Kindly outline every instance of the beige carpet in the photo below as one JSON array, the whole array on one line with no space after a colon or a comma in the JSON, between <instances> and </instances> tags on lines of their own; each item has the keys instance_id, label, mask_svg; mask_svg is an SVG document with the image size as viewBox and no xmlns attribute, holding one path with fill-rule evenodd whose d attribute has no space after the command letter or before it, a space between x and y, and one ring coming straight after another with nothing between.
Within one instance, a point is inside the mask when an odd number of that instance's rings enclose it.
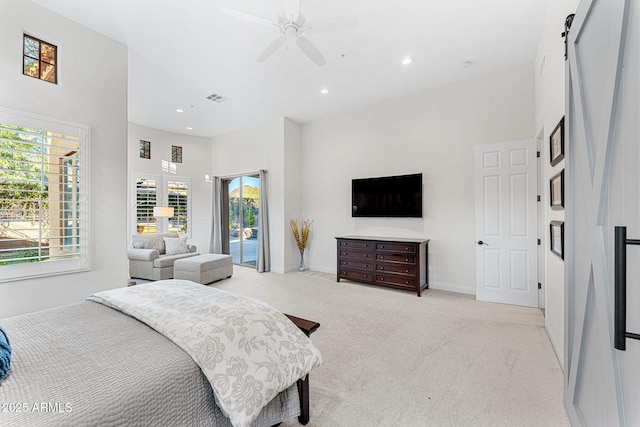
<instances>
[{"instance_id":1,"label":"beige carpet","mask_svg":"<svg viewBox=\"0 0 640 427\"><path fill-rule=\"evenodd\" d=\"M323 353L324 363L311 374L311 426L333 427L378 426L569 426L562 400L563 375L544 328L541 310L476 301L472 296L428 289L420 299L412 293L342 281L337 283L334 276L322 273L259 274L252 269L234 266L234 276L212 286L261 299L284 312L321 322L320 328L311 338ZM297 421L288 421L283 427L298 426Z\"/></svg>"}]
</instances>

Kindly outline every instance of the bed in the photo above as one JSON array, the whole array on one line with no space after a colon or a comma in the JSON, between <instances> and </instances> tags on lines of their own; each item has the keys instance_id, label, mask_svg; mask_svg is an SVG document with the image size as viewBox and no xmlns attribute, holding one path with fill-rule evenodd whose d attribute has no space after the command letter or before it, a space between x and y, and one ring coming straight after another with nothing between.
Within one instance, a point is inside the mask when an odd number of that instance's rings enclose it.
<instances>
[{"instance_id":1,"label":"bed","mask_svg":"<svg viewBox=\"0 0 640 427\"><path fill-rule=\"evenodd\" d=\"M11 369L0 385L0 426L138 425L237 426L271 426L301 414L296 382L321 363L321 355L304 334L283 315L261 302L183 280L166 280L91 295L91 300L2 320L0 324L8 336L12 349ZM195 343L195 350L184 347L186 342ZM285 372L278 371L277 363L283 364Z\"/></svg>"}]
</instances>

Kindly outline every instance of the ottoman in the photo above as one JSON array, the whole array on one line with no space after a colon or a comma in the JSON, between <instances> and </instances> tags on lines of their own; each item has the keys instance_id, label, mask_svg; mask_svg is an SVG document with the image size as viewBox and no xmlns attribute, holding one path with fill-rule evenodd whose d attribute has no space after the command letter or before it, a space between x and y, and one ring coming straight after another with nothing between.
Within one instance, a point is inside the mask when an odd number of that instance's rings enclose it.
<instances>
[{"instance_id":1,"label":"ottoman","mask_svg":"<svg viewBox=\"0 0 640 427\"><path fill-rule=\"evenodd\" d=\"M208 284L222 279L231 277L233 273L233 265L231 255L221 254L203 254L197 256L179 259L174 262L174 279L190 280L202 284Z\"/></svg>"}]
</instances>

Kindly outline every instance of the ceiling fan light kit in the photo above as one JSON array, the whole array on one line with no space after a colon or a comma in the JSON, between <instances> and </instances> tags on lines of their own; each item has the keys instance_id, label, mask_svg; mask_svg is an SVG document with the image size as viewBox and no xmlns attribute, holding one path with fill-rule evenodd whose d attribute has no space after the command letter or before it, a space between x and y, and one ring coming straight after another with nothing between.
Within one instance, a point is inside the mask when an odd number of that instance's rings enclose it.
<instances>
[{"instance_id":1,"label":"ceiling fan light kit","mask_svg":"<svg viewBox=\"0 0 640 427\"><path fill-rule=\"evenodd\" d=\"M307 22L304 16L300 11L300 0L283 0L284 15L277 23L258 16L235 10L223 8L222 12L233 17L250 22L275 28L280 31L282 35L278 37L267 46L256 61L262 62L270 57L285 44L287 39L295 39L297 45L304 54L312 61L319 66L325 65L326 61L316 46L307 38L302 35L305 31L312 34L340 31L356 27L358 23L358 18L346 17L325 18Z\"/></svg>"}]
</instances>

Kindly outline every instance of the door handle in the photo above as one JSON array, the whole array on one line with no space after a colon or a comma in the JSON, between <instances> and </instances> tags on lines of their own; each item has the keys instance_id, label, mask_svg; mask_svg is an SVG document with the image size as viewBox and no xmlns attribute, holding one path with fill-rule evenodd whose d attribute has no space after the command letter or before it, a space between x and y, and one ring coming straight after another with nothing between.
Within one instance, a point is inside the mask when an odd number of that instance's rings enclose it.
<instances>
[{"instance_id":1,"label":"door handle","mask_svg":"<svg viewBox=\"0 0 640 427\"><path fill-rule=\"evenodd\" d=\"M615 267L614 288L614 302L615 306L614 313L614 347L619 350L626 351L626 338L630 338L640 340L640 334L631 333L626 331L626 245L640 245L640 240L634 239L627 239L626 234L626 227L615 226L615 233L614 263Z\"/></svg>"},{"instance_id":2,"label":"door handle","mask_svg":"<svg viewBox=\"0 0 640 427\"><path fill-rule=\"evenodd\" d=\"M481 240L480 240L476 242L478 243L476 244L480 245L484 245L489 246L486 242L484 242Z\"/></svg>"}]
</instances>

